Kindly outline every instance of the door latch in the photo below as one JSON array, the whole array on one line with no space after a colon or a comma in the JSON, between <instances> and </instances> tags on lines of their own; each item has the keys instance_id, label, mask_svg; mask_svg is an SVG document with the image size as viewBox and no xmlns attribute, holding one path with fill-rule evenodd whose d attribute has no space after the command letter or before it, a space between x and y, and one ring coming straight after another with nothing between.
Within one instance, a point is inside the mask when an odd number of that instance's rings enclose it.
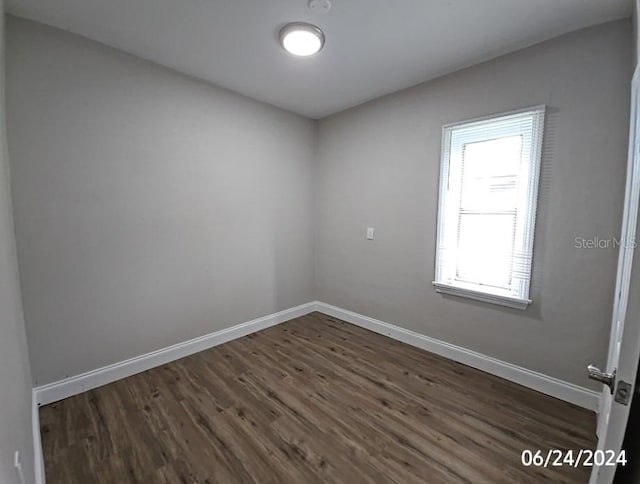
<instances>
[{"instance_id":1,"label":"door latch","mask_svg":"<svg viewBox=\"0 0 640 484\"><path fill-rule=\"evenodd\" d=\"M594 365L590 365L587 367L588 373L588 378L602 383L606 385L610 388L611 394L613 394L614 390L616 375L616 370L614 369L612 373L607 373L602 371Z\"/></svg>"},{"instance_id":2,"label":"door latch","mask_svg":"<svg viewBox=\"0 0 640 484\"><path fill-rule=\"evenodd\" d=\"M617 385L617 389L616 390L614 400L618 403L625 405L628 405L631 397L632 389L632 385L624 381L620 380Z\"/></svg>"}]
</instances>

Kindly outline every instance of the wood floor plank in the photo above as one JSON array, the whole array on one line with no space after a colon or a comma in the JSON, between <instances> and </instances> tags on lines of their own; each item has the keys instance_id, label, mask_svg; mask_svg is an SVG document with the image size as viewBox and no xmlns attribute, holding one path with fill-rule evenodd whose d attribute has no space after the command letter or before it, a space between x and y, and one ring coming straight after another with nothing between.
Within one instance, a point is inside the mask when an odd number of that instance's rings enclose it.
<instances>
[{"instance_id":1,"label":"wood floor plank","mask_svg":"<svg viewBox=\"0 0 640 484\"><path fill-rule=\"evenodd\" d=\"M589 411L319 313L313 313L40 409L41 435L48 483L261 483L466 483L587 483L590 469L579 467L534 468L521 465L521 452L526 449L592 450L595 446L595 415Z\"/></svg>"}]
</instances>

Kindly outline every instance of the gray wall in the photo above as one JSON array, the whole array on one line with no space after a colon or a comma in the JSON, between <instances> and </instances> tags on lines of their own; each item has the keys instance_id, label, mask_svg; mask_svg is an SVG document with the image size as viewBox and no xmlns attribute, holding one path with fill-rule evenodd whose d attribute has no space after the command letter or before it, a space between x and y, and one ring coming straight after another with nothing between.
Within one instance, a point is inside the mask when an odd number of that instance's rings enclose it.
<instances>
[{"instance_id":1,"label":"gray wall","mask_svg":"<svg viewBox=\"0 0 640 484\"><path fill-rule=\"evenodd\" d=\"M19 282L12 214L4 110L4 33L3 2L0 0L0 80L0 410L0 482L7 483L18 482L14 465L14 452L19 451L27 482L34 482L33 465L34 467L31 413L32 383L29 365Z\"/></svg>"},{"instance_id":2,"label":"gray wall","mask_svg":"<svg viewBox=\"0 0 640 484\"><path fill-rule=\"evenodd\" d=\"M312 300L311 183L315 126L313 122L192 79L77 36L17 18L8 17L8 126L12 161L15 222L25 314L34 378L38 385L113 363Z\"/></svg>"},{"instance_id":3,"label":"gray wall","mask_svg":"<svg viewBox=\"0 0 640 484\"><path fill-rule=\"evenodd\" d=\"M315 290L316 298L414 331L583 386L589 385L584 370L588 363L604 364L608 342L617 253L617 249L575 249L574 237L619 238L626 163L632 50L631 21L623 20L576 32L380 99L320 121L315 204ZM539 104L547 104L543 163L539 196L531 298L535 301L525 312L435 293L433 288L438 186L442 124ZM366 226L375 226L376 240L365 241Z\"/></svg>"},{"instance_id":4,"label":"gray wall","mask_svg":"<svg viewBox=\"0 0 640 484\"><path fill-rule=\"evenodd\" d=\"M606 239L619 236L625 166L632 50L630 21L621 21L577 32L331 116L318 124L197 81L79 37L10 16L8 28L9 147L12 161L15 214L25 312L35 380L40 384L64 378L315 299L343 307L540 372L583 385L586 363L603 363L607 346L617 249L575 249L575 237ZM445 123L543 103L548 106L532 288L533 305L524 312L437 294L432 288L441 128ZM376 226L376 241L365 241L365 226Z\"/></svg>"},{"instance_id":5,"label":"gray wall","mask_svg":"<svg viewBox=\"0 0 640 484\"><path fill-rule=\"evenodd\" d=\"M640 42L640 37L638 34L638 17L640 10L640 0L634 0L633 4L632 13L632 35L633 39L632 43L633 47L633 62L634 68L638 63L638 58Z\"/></svg>"}]
</instances>

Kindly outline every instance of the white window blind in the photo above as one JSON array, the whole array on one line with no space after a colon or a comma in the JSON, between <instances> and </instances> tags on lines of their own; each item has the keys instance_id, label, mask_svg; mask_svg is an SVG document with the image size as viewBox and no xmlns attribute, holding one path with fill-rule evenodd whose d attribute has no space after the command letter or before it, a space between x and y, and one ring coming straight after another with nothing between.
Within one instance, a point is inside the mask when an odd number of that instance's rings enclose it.
<instances>
[{"instance_id":1,"label":"white window blind","mask_svg":"<svg viewBox=\"0 0 640 484\"><path fill-rule=\"evenodd\" d=\"M439 202L435 286L437 291L523 309L530 303L529 296L538 181L545 110L543 106L488 118L444 126Z\"/></svg>"}]
</instances>

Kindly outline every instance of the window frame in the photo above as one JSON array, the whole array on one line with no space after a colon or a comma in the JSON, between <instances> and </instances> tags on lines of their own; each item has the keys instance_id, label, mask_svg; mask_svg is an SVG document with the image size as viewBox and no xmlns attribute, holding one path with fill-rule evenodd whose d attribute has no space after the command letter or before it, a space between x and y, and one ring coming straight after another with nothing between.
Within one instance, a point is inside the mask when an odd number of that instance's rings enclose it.
<instances>
[{"instance_id":1,"label":"window frame","mask_svg":"<svg viewBox=\"0 0 640 484\"><path fill-rule=\"evenodd\" d=\"M436 292L458 296L523 310L533 302L529 298L531 279L536 212L543 139L544 135L545 104L516 110L447 124L442 127L442 143L436 242L435 275L434 285ZM446 216L459 216L460 207L447 206L447 199L460 200L463 195L449 195L450 172L453 134L456 129L475 127L480 127L484 124L496 123L520 116L531 116L532 125L528 169L518 173L519 180L525 172L527 174L526 187L518 193L517 210L525 209L525 216L516 215L514 252L524 253L525 267L525 277L515 277L508 290L477 283L464 282L451 277L451 266L447 275L442 263L445 258L446 251L444 241L445 235L451 237L451 233L444 234ZM516 274L515 268L518 263L521 267L523 258L513 258L511 274ZM476 141L494 140L489 133L484 137L478 136Z\"/></svg>"}]
</instances>

